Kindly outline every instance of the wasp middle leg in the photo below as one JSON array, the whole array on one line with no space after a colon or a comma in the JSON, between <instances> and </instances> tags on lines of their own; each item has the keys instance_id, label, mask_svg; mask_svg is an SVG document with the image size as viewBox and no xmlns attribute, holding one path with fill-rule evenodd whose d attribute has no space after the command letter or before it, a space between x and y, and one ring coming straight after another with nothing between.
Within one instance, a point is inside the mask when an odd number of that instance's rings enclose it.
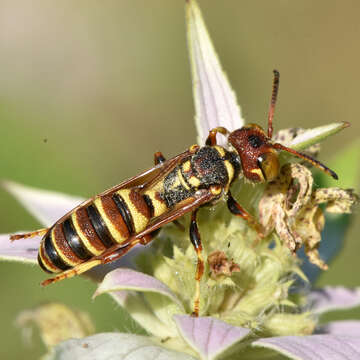
<instances>
[{"instance_id":1,"label":"wasp middle leg","mask_svg":"<svg viewBox=\"0 0 360 360\"><path fill-rule=\"evenodd\" d=\"M190 234L190 239L193 245L196 252L197 258L197 264L195 277L196 283L195 295L194 304L194 310L192 314L193 316L197 317L199 316L200 294L200 282L204 272L204 261L202 253L202 247L201 240L196 218L198 209L192 212L189 232Z\"/></svg>"},{"instance_id":2,"label":"wasp middle leg","mask_svg":"<svg viewBox=\"0 0 360 360\"><path fill-rule=\"evenodd\" d=\"M231 191L228 191L227 196L228 197L227 202L228 209L229 209L231 213L247 221L250 227L251 227L256 231L260 238L264 238L264 230L261 224L258 223L253 216L246 211L232 196L230 192Z\"/></svg>"}]
</instances>

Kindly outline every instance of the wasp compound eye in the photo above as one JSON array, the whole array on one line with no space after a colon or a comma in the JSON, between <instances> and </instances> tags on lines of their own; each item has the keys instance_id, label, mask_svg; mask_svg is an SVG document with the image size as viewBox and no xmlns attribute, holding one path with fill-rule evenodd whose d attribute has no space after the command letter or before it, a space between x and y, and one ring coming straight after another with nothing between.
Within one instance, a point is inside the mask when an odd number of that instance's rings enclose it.
<instances>
[{"instance_id":1,"label":"wasp compound eye","mask_svg":"<svg viewBox=\"0 0 360 360\"><path fill-rule=\"evenodd\" d=\"M276 153L270 152L266 152L268 153L264 153L259 156L257 161L259 166L266 181L271 181L275 179L278 176L279 172L280 165L279 164L278 156Z\"/></svg>"}]
</instances>

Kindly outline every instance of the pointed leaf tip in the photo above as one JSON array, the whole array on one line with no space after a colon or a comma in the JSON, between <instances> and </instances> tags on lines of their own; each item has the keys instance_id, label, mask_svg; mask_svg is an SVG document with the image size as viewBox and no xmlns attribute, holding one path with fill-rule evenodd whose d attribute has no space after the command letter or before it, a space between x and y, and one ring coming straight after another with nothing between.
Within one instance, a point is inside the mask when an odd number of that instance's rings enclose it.
<instances>
[{"instance_id":1,"label":"pointed leaf tip","mask_svg":"<svg viewBox=\"0 0 360 360\"><path fill-rule=\"evenodd\" d=\"M290 147L296 150L300 150L305 149L309 147L322 141L328 137L335 134L340 131L350 126L350 123L346 122L337 122L307 130L302 133L294 138L288 145Z\"/></svg>"},{"instance_id":2,"label":"pointed leaf tip","mask_svg":"<svg viewBox=\"0 0 360 360\"><path fill-rule=\"evenodd\" d=\"M10 241L10 234L4 234L0 236L0 259L4 260L22 262L34 264L37 264L37 259L39 244L40 246L41 237L39 236L32 238L26 239L26 241Z\"/></svg>"},{"instance_id":3,"label":"pointed leaf tip","mask_svg":"<svg viewBox=\"0 0 360 360\"><path fill-rule=\"evenodd\" d=\"M65 214L83 201L83 198L72 196L65 194L31 187L10 181L4 181L0 184L19 201L29 212L45 226L50 226Z\"/></svg>"},{"instance_id":4,"label":"pointed leaf tip","mask_svg":"<svg viewBox=\"0 0 360 360\"><path fill-rule=\"evenodd\" d=\"M163 283L155 278L137 271L123 268L119 268L108 273L103 280L96 291L94 297L104 293L113 292L124 290L133 290L143 292L151 292L160 294L167 297L183 311L184 311L182 304L175 294Z\"/></svg>"},{"instance_id":5,"label":"pointed leaf tip","mask_svg":"<svg viewBox=\"0 0 360 360\"><path fill-rule=\"evenodd\" d=\"M233 326L214 318L208 317L202 317L196 318L185 315L176 315L174 318L180 333L186 342L198 353L202 359L214 359L234 345L242 340L250 333L250 329Z\"/></svg>"},{"instance_id":6,"label":"pointed leaf tip","mask_svg":"<svg viewBox=\"0 0 360 360\"><path fill-rule=\"evenodd\" d=\"M196 114L195 119L199 143L204 144L210 129L220 126L224 127L231 131L241 127L245 124L241 116L240 108L237 102L235 94L231 87L226 75L222 69L220 62L210 38L199 8L195 0L186 1L186 12L188 43L192 73L193 92ZM219 137L218 141L220 145L225 145L225 139Z\"/></svg>"}]
</instances>

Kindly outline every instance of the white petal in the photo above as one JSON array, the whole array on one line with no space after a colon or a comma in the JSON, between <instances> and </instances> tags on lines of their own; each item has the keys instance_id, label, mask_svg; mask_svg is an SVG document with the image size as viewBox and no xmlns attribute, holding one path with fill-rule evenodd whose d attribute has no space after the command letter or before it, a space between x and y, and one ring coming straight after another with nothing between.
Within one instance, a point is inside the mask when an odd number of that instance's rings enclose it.
<instances>
[{"instance_id":1,"label":"white petal","mask_svg":"<svg viewBox=\"0 0 360 360\"><path fill-rule=\"evenodd\" d=\"M149 337L130 334L112 333L102 333L81 339L72 339L61 343L53 349L51 353L44 358L47 360L66 360L70 359L85 360L93 359L100 360L133 360L137 359L146 360L195 360L192 356L175 351L169 350L157 344Z\"/></svg>"},{"instance_id":2,"label":"white petal","mask_svg":"<svg viewBox=\"0 0 360 360\"><path fill-rule=\"evenodd\" d=\"M10 235L6 234L2 234L0 237L0 259L5 260L23 262L28 263L37 264L37 258L38 250L40 243L41 237L39 236L32 238L16 241L10 242Z\"/></svg>"},{"instance_id":3,"label":"white petal","mask_svg":"<svg viewBox=\"0 0 360 360\"><path fill-rule=\"evenodd\" d=\"M204 144L210 129L220 126L226 127L230 131L240 128L244 125L244 121L241 116L240 106L237 103L236 96L230 85L226 75L223 71L217 55L210 39L199 8L195 0L187 1L187 15L188 47L189 48L192 73L193 91L196 113L196 125L199 144ZM224 139L219 137L218 144L225 144Z\"/></svg>"},{"instance_id":4,"label":"white petal","mask_svg":"<svg viewBox=\"0 0 360 360\"><path fill-rule=\"evenodd\" d=\"M69 211L81 203L83 199L79 197L70 196L62 193L33 188L9 181L2 182L6 190L10 192L24 207L46 227L50 226Z\"/></svg>"}]
</instances>

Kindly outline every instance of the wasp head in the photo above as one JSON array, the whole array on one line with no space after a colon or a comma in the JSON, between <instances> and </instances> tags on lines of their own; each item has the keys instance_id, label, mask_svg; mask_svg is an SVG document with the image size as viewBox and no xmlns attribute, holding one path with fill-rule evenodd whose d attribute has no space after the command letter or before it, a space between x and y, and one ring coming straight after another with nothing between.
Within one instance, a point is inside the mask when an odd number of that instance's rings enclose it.
<instances>
[{"instance_id":1,"label":"wasp head","mask_svg":"<svg viewBox=\"0 0 360 360\"><path fill-rule=\"evenodd\" d=\"M230 133L228 140L237 152L241 160L243 173L246 178L254 182L259 182L272 181L278 176L280 167L277 152L274 148L270 140L263 129L259 126L255 124L250 124Z\"/></svg>"}]
</instances>

